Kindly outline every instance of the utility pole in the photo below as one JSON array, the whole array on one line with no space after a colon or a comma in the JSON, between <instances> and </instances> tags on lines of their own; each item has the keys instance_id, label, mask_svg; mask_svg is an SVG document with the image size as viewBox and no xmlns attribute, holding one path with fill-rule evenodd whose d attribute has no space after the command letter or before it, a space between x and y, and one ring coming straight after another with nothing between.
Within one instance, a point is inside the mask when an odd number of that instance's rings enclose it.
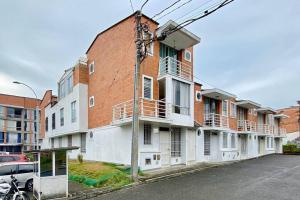
<instances>
[{"instance_id":1,"label":"utility pole","mask_svg":"<svg viewBox=\"0 0 300 200\"><path fill-rule=\"evenodd\" d=\"M138 182L138 149L139 127L139 95L140 73L140 68L142 53L142 28L141 21L142 15L141 10L137 10L136 13L135 19L136 23L136 41L135 39L136 47L136 61L135 65L134 82L134 94L133 111L132 132L132 139L131 158L131 177L134 182Z\"/></svg>"}]
</instances>

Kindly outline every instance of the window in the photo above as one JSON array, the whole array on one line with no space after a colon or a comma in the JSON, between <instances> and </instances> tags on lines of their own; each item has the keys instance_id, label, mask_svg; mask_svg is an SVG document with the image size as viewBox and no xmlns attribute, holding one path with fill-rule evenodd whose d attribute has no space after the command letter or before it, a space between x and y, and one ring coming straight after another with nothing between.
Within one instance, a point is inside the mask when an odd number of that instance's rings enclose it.
<instances>
[{"instance_id":1,"label":"window","mask_svg":"<svg viewBox=\"0 0 300 200\"><path fill-rule=\"evenodd\" d=\"M24 165L19 165L19 169L18 172L19 174L26 173L32 173L33 171L33 165L31 164L22 164Z\"/></svg>"},{"instance_id":2,"label":"window","mask_svg":"<svg viewBox=\"0 0 300 200\"><path fill-rule=\"evenodd\" d=\"M10 139L9 135L10 136L9 132L6 132L6 143L9 143L9 137Z\"/></svg>"},{"instance_id":3,"label":"window","mask_svg":"<svg viewBox=\"0 0 300 200\"><path fill-rule=\"evenodd\" d=\"M66 175L66 151L56 151L55 154L55 174L56 176L61 175Z\"/></svg>"},{"instance_id":4,"label":"window","mask_svg":"<svg viewBox=\"0 0 300 200\"><path fill-rule=\"evenodd\" d=\"M81 133L81 152L85 153L86 151L86 133Z\"/></svg>"},{"instance_id":5,"label":"window","mask_svg":"<svg viewBox=\"0 0 300 200\"><path fill-rule=\"evenodd\" d=\"M0 119L0 130L3 130L4 128L4 120Z\"/></svg>"},{"instance_id":6,"label":"window","mask_svg":"<svg viewBox=\"0 0 300 200\"><path fill-rule=\"evenodd\" d=\"M4 142L4 132L0 132L0 143L3 144Z\"/></svg>"},{"instance_id":7,"label":"window","mask_svg":"<svg viewBox=\"0 0 300 200\"><path fill-rule=\"evenodd\" d=\"M68 135L68 147L72 147L72 135Z\"/></svg>"},{"instance_id":8,"label":"window","mask_svg":"<svg viewBox=\"0 0 300 200\"><path fill-rule=\"evenodd\" d=\"M45 129L47 133L48 130L48 117L46 117L45 120Z\"/></svg>"},{"instance_id":9,"label":"window","mask_svg":"<svg viewBox=\"0 0 300 200\"><path fill-rule=\"evenodd\" d=\"M89 99L89 107L93 107L94 105L94 96L91 96Z\"/></svg>"},{"instance_id":10,"label":"window","mask_svg":"<svg viewBox=\"0 0 300 200\"><path fill-rule=\"evenodd\" d=\"M173 112L176 113L186 115L190 115L190 85L176 80L173 80L173 104L172 109L173 107Z\"/></svg>"},{"instance_id":11,"label":"window","mask_svg":"<svg viewBox=\"0 0 300 200\"><path fill-rule=\"evenodd\" d=\"M153 37L153 34L150 32L143 32L143 38L145 42L146 46L146 48L145 49L147 54L153 56L153 42L151 41Z\"/></svg>"},{"instance_id":12,"label":"window","mask_svg":"<svg viewBox=\"0 0 300 200\"><path fill-rule=\"evenodd\" d=\"M68 75L67 82L67 90L68 94L72 92L73 90L73 74L71 73L69 77Z\"/></svg>"},{"instance_id":13,"label":"window","mask_svg":"<svg viewBox=\"0 0 300 200\"><path fill-rule=\"evenodd\" d=\"M16 174L17 170L17 165L13 164L15 165L8 165L0 167L0 176L11 175L11 173Z\"/></svg>"},{"instance_id":14,"label":"window","mask_svg":"<svg viewBox=\"0 0 300 200\"><path fill-rule=\"evenodd\" d=\"M234 133L231 133L231 148L236 148L236 137Z\"/></svg>"},{"instance_id":15,"label":"window","mask_svg":"<svg viewBox=\"0 0 300 200\"><path fill-rule=\"evenodd\" d=\"M222 147L224 148L228 148L228 133L227 132L223 132L223 143Z\"/></svg>"},{"instance_id":16,"label":"window","mask_svg":"<svg viewBox=\"0 0 300 200\"><path fill-rule=\"evenodd\" d=\"M222 115L224 116L228 116L228 101L227 100L223 100L222 103Z\"/></svg>"},{"instance_id":17,"label":"window","mask_svg":"<svg viewBox=\"0 0 300 200\"><path fill-rule=\"evenodd\" d=\"M61 108L60 111L60 126L64 126L64 108Z\"/></svg>"},{"instance_id":18,"label":"window","mask_svg":"<svg viewBox=\"0 0 300 200\"><path fill-rule=\"evenodd\" d=\"M61 99L65 97L65 81L64 80L60 82L59 85L59 99Z\"/></svg>"},{"instance_id":19,"label":"window","mask_svg":"<svg viewBox=\"0 0 300 200\"><path fill-rule=\"evenodd\" d=\"M143 98L152 99L153 97L153 79L154 78L150 77L143 76Z\"/></svg>"},{"instance_id":20,"label":"window","mask_svg":"<svg viewBox=\"0 0 300 200\"><path fill-rule=\"evenodd\" d=\"M202 95L201 96L201 91L196 91L195 93L196 101L201 101Z\"/></svg>"},{"instance_id":21,"label":"window","mask_svg":"<svg viewBox=\"0 0 300 200\"><path fill-rule=\"evenodd\" d=\"M89 74L92 75L90 74L94 73L95 68L94 61L90 63L89 66Z\"/></svg>"},{"instance_id":22,"label":"window","mask_svg":"<svg viewBox=\"0 0 300 200\"><path fill-rule=\"evenodd\" d=\"M24 109L23 113L24 111L24 119L29 119L29 118L28 114L27 109Z\"/></svg>"},{"instance_id":23,"label":"window","mask_svg":"<svg viewBox=\"0 0 300 200\"><path fill-rule=\"evenodd\" d=\"M147 145L151 145L152 141L151 137L152 135L152 126L149 124L144 124L144 144Z\"/></svg>"},{"instance_id":24,"label":"window","mask_svg":"<svg viewBox=\"0 0 300 200\"><path fill-rule=\"evenodd\" d=\"M43 177L53 176L53 171L52 169L53 165L52 152L41 152L40 155L41 162L40 163L40 176Z\"/></svg>"},{"instance_id":25,"label":"window","mask_svg":"<svg viewBox=\"0 0 300 200\"><path fill-rule=\"evenodd\" d=\"M146 158L145 161L145 165L151 165L151 159L150 158Z\"/></svg>"},{"instance_id":26,"label":"window","mask_svg":"<svg viewBox=\"0 0 300 200\"><path fill-rule=\"evenodd\" d=\"M235 103L231 102L230 105L230 117L236 118L237 114L237 107Z\"/></svg>"},{"instance_id":27,"label":"window","mask_svg":"<svg viewBox=\"0 0 300 200\"><path fill-rule=\"evenodd\" d=\"M192 60L192 55L190 51L186 50L184 52L184 59L187 61L191 62Z\"/></svg>"},{"instance_id":28,"label":"window","mask_svg":"<svg viewBox=\"0 0 300 200\"><path fill-rule=\"evenodd\" d=\"M273 147L273 142L274 142L272 137L267 137L267 148L272 149Z\"/></svg>"},{"instance_id":29,"label":"window","mask_svg":"<svg viewBox=\"0 0 300 200\"><path fill-rule=\"evenodd\" d=\"M76 122L76 101L73 101L71 104L71 121L72 123Z\"/></svg>"},{"instance_id":30,"label":"window","mask_svg":"<svg viewBox=\"0 0 300 200\"><path fill-rule=\"evenodd\" d=\"M55 127L55 113L53 113L52 116L52 128L54 131Z\"/></svg>"}]
</instances>

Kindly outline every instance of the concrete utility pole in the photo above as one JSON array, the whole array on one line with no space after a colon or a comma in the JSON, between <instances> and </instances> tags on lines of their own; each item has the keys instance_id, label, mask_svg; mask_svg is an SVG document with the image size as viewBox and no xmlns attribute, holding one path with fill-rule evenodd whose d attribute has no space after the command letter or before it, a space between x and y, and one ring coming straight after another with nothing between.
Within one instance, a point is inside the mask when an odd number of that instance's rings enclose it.
<instances>
[{"instance_id":1,"label":"concrete utility pole","mask_svg":"<svg viewBox=\"0 0 300 200\"><path fill-rule=\"evenodd\" d=\"M139 9L136 13L135 19L136 23L136 41L135 39L136 47L136 62L135 66L134 83L134 94L133 111L132 132L132 139L131 160L131 172L132 180L136 182L137 180L138 182L138 149L139 127L139 95L140 73L140 68L142 53L142 27L141 22L142 14L140 10Z\"/></svg>"},{"instance_id":2,"label":"concrete utility pole","mask_svg":"<svg viewBox=\"0 0 300 200\"><path fill-rule=\"evenodd\" d=\"M26 86L28 88L34 93L36 100L37 104L36 105L36 128L37 130L35 134L36 135L35 140L35 149L38 150L39 148L39 138L40 130L39 132L40 128L40 121L39 110L38 99L36 94L34 90L28 85L24 83L18 81L14 81L13 83Z\"/></svg>"}]
</instances>

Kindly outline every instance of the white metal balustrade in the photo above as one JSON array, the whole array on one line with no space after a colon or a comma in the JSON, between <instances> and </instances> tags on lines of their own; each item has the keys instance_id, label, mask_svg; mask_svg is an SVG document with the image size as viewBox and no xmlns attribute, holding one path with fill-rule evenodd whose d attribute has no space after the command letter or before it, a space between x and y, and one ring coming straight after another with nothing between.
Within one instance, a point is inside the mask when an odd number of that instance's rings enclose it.
<instances>
[{"instance_id":1,"label":"white metal balustrade","mask_svg":"<svg viewBox=\"0 0 300 200\"><path fill-rule=\"evenodd\" d=\"M219 114L211 113L206 113L208 114L204 114L204 125L210 127L225 128L229 128L229 120L227 116L223 116Z\"/></svg>"},{"instance_id":2,"label":"white metal balustrade","mask_svg":"<svg viewBox=\"0 0 300 200\"><path fill-rule=\"evenodd\" d=\"M238 127L237 125L238 131L243 132L256 132L257 130L257 128L256 123L248 120L238 120L237 123Z\"/></svg>"},{"instance_id":3,"label":"white metal balustrade","mask_svg":"<svg viewBox=\"0 0 300 200\"><path fill-rule=\"evenodd\" d=\"M273 133L273 126L268 124L258 124L257 127L257 132L261 134L268 135L274 134Z\"/></svg>"},{"instance_id":4,"label":"white metal balustrade","mask_svg":"<svg viewBox=\"0 0 300 200\"><path fill-rule=\"evenodd\" d=\"M285 137L286 135L286 129L284 128L274 127L274 136L276 136Z\"/></svg>"},{"instance_id":5,"label":"white metal balustrade","mask_svg":"<svg viewBox=\"0 0 300 200\"><path fill-rule=\"evenodd\" d=\"M168 119L170 115L170 104L167 103L163 100L153 100L141 98L139 100L139 113L140 117L150 118L159 119ZM133 100L129 100L113 106L113 122L116 123L116 122L132 118L133 114Z\"/></svg>"},{"instance_id":6,"label":"white metal balustrade","mask_svg":"<svg viewBox=\"0 0 300 200\"><path fill-rule=\"evenodd\" d=\"M170 57L167 57L160 59L159 70L159 77L168 74L170 75L179 77L187 80L192 81L192 66L186 64L181 62L174 58Z\"/></svg>"}]
</instances>

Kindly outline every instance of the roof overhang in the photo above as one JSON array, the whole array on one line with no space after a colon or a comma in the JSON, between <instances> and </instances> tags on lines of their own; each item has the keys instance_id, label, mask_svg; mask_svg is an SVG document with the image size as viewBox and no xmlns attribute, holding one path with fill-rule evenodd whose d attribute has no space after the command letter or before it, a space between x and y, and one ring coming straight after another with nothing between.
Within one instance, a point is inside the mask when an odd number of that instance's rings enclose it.
<instances>
[{"instance_id":1,"label":"roof overhang","mask_svg":"<svg viewBox=\"0 0 300 200\"><path fill-rule=\"evenodd\" d=\"M214 89L210 89L202 90L202 94L203 96L215 99L222 100L226 100L234 98L237 98L236 95L232 94L222 90L215 88Z\"/></svg>"},{"instance_id":2,"label":"roof overhang","mask_svg":"<svg viewBox=\"0 0 300 200\"><path fill-rule=\"evenodd\" d=\"M161 40L161 43L165 44L178 50L186 49L199 43L201 39L197 36L186 29L185 28L181 28L181 29L169 35L163 40ZM174 28L178 26L179 25L175 22L171 20L169 21L160 27L158 28L156 33L158 38L162 37L163 34L162 33L169 30Z\"/></svg>"},{"instance_id":3,"label":"roof overhang","mask_svg":"<svg viewBox=\"0 0 300 200\"><path fill-rule=\"evenodd\" d=\"M67 151L76 150L80 148L76 146L72 146L70 147L62 147L58 148L44 149L35 150L23 151L26 152L33 153L48 152L64 151Z\"/></svg>"},{"instance_id":4,"label":"roof overhang","mask_svg":"<svg viewBox=\"0 0 300 200\"><path fill-rule=\"evenodd\" d=\"M278 114L274 115L274 118L279 118L284 119L289 118L289 116L284 114Z\"/></svg>"},{"instance_id":5,"label":"roof overhang","mask_svg":"<svg viewBox=\"0 0 300 200\"><path fill-rule=\"evenodd\" d=\"M265 108L259 108L256 110L258 113L267 114L274 114L277 112L273 109L268 107L263 107Z\"/></svg>"},{"instance_id":6,"label":"roof overhang","mask_svg":"<svg viewBox=\"0 0 300 200\"><path fill-rule=\"evenodd\" d=\"M242 107L248 109L257 109L261 107L261 105L252 101L248 100L239 100L241 101L237 101L236 104L237 106Z\"/></svg>"}]
</instances>

